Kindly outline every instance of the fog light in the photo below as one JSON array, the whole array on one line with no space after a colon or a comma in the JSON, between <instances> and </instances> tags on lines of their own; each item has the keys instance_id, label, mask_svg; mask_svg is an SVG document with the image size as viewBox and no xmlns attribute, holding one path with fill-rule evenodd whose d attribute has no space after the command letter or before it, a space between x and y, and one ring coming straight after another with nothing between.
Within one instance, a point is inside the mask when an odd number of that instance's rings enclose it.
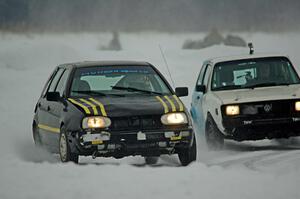
<instances>
[{"instance_id":1,"label":"fog light","mask_svg":"<svg viewBox=\"0 0 300 199\"><path fill-rule=\"evenodd\" d=\"M175 136L175 133L173 132L164 132L165 136L165 138L169 138Z\"/></svg>"},{"instance_id":2,"label":"fog light","mask_svg":"<svg viewBox=\"0 0 300 199\"><path fill-rule=\"evenodd\" d=\"M159 147L164 148L168 145L167 144L166 142L160 142L158 143Z\"/></svg>"},{"instance_id":3,"label":"fog light","mask_svg":"<svg viewBox=\"0 0 300 199\"><path fill-rule=\"evenodd\" d=\"M116 145L114 144L108 144L107 147L108 150L112 150L116 149Z\"/></svg>"},{"instance_id":4,"label":"fog light","mask_svg":"<svg viewBox=\"0 0 300 199\"><path fill-rule=\"evenodd\" d=\"M188 137L190 134L190 132L188 131L182 131L181 133L180 131L180 136L184 137Z\"/></svg>"},{"instance_id":5,"label":"fog light","mask_svg":"<svg viewBox=\"0 0 300 199\"><path fill-rule=\"evenodd\" d=\"M99 150L103 150L105 147L105 145L97 145L97 149Z\"/></svg>"}]
</instances>

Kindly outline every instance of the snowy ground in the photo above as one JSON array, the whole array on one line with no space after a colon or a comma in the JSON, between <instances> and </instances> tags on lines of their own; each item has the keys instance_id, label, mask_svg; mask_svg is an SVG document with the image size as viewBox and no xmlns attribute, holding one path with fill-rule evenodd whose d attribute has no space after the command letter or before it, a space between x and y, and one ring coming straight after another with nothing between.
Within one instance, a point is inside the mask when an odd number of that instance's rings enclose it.
<instances>
[{"instance_id":1,"label":"snowy ground","mask_svg":"<svg viewBox=\"0 0 300 199\"><path fill-rule=\"evenodd\" d=\"M31 134L31 125L34 107L43 86L50 73L57 64L85 60L107 60L111 59L128 60L143 60L148 61L158 67L168 79L168 74L159 50L159 44L164 51L174 79L176 86L189 86L191 93L202 63L206 59L210 57L248 53L248 48L235 48L222 46L215 46L202 50L180 50L185 38L203 38L204 34L179 34L175 35L151 33L131 34L121 34L121 40L124 50L119 52L99 51L100 47L107 44L112 36L108 34L64 34L42 35L33 34L21 35L7 34L1 33L0 38L0 131L2 135L0 141L0 199L35 198L114 198L204 198L238 198L283 198L296 199L300 198L299 186L300 182L300 139L291 139L278 142L265 140L257 142L227 142L225 151L218 152L208 152L203 141L203 137L198 136L198 161L187 167L180 167L176 156L169 157L163 156L155 167L145 166L143 159L139 157L132 157L119 160L99 158L95 160L88 158L81 158L81 165L60 164L57 157L34 147ZM258 52L281 52L289 54L295 66L300 66L300 35L295 33L281 35L257 33L253 34L242 34L247 40L253 42ZM185 97L184 102L188 107L190 103L190 97Z\"/></svg>"}]
</instances>

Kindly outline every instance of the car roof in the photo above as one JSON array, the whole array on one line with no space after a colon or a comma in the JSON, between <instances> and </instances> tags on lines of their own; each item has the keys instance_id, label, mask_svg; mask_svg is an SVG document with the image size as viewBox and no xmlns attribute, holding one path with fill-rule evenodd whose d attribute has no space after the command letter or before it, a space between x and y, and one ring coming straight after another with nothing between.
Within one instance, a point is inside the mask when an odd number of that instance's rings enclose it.
<instances>
[{"instance_id":1,"label":"car roof","mask_svg":"<svg viewBox=\"0 0 300 199\"><path fill-rule=\"evenodd\" d=\"M147 62L137 61L127 61L115 60L113 61L86 61L70 63L63 64L64 66L80 68L83 67L101 66L149 66L151 65Z\"/></svg>"},{"instance_id":2,"label":"car roof","mask_svg":"<svg viewBox=\"0 0 300 199\"><path fill-rule=\"evenodd\" d=\"M206 64L208 64L209 63L213 65L217 63L224 62L240 60L250 59L263 58L280 57L284 57L288 58L288 56L283 54L251 54L253 55L248 54L246 55L238 55L222 57L218 57L209 59L203 62Z\"/></svg>"}]
</instances>

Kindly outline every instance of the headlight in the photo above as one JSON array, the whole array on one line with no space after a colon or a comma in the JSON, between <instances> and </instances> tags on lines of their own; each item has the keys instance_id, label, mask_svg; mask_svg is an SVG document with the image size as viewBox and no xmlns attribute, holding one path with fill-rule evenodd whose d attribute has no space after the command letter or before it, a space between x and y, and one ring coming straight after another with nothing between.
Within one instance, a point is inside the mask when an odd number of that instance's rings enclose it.
<instances>
[{"instance_id":1,"label":"headlight","mask_svg":"<svg viewBox=\"0 0 300 199\"><path fill-rule=\"evenodd\" d=\"M238 105L229 105L227 106L226 107L226 115L232 116L237 115L241 114L240 113L240 110Z\"/></svg>"},{"instance_id":2,"label":"headlight","mask_svg":"<svg viewBox=\"0 0 300 199\"><path fill-rule=\"evenodd\" d=\"M83 119L82 123L82 127L83 129L94 128L102 128L109 127L111 124L111 120L107 117L97 116L93 116L91 117L87 117Z\"/></svg>"},{"instance_id":3,"label":"headlight","mask_svg":"<svg viewBox=\"0 0 300 199\"><path fill-rule=\"evenodd\" d=\"M296 101L298 102L295 102L295 109L296 111L300 111L300 101Z\"/></svg>"},{"instance_id":4,"label":"headlight","mask_svg":"<svg viewBox=\"0 0 300 199\"><path fill-rule=\"evenodd\" d=\"M163 115L161 118L161 122L165 125L173 125L186 124L188 123L186 114L184 113L170 113Z\"/></svg>"}]
</instances>

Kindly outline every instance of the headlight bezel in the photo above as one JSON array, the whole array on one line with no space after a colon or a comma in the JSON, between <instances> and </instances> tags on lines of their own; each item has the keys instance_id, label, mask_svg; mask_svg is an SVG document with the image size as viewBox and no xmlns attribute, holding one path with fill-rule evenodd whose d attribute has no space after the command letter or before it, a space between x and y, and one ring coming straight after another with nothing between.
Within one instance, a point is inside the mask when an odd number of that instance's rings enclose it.
<instances>
[{"instance_id":1,"label":"headlight bezel","mask_svg":"<svg viewBox=\"0 0 300 199\"><path fill-rule=\"evenodd\" d=\"M240 115L240 106L238 104L234 104L232 105L226 105L224 109L226 117L227 116L235 116Z\"/></svg>"},{"instance_id":2,"label":"headlight bezel","mask_svg":"<svg viewBox=\"0 0 300 199\"><path fill-rule=\"evenodd\" d=\"M172 113L167 113L162 115L161 117L161 121L163 125L169 126L184 125L188 124L188 118L186 114L187 113L181 112L170 112Z\"/></svg>"},{"instance_id":3,"label":"headlight bezel","mask_svg":"<svg viewBox=\"0 0 300 199\"><path fill-rule=\"evenodd\" d=\"M85 129L100 129L109 128L107 127L111 126L111 119L107 117L101 116L87 116L89 117L84 117L82 120L82 128ZM92 121L93 119L94 121ZM94 122L94 124L92 123Z\"/></svg>"}]
</instances>

